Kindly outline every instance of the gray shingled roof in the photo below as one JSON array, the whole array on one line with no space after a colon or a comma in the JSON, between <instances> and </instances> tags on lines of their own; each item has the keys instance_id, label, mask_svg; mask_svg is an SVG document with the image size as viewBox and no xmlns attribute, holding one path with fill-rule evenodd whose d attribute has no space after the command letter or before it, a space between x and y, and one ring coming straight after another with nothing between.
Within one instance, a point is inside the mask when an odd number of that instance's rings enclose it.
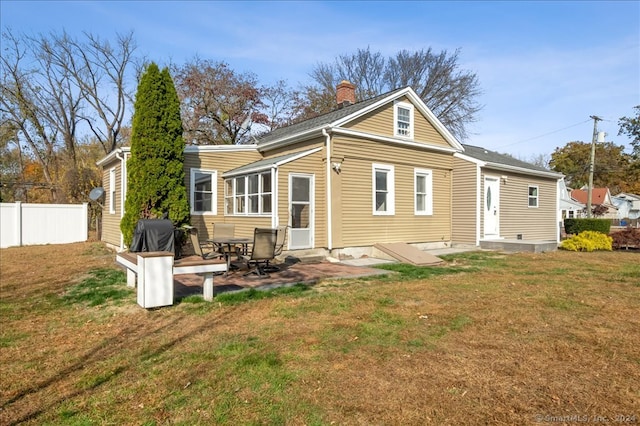
<instances>
[{"instance_id":1,"label":"gray shingled roof","mask_svg":"<svg viewBox=\"0 0 640 426\"><path fill-rule=\"evenodd\" d=\"M523 161L517 159L508 155L498 153L484 148L471 145L463 144L465 150L463 154L481 161L526 169L534 171L556 173L545 168Z\"/></svg>"},{"instance_id":2,"label":"gray shingled roof","mask_svg":"<svg viewBox=\"0 0 640 426\"><path fill-rule=\"evenodd\" d=\"M232 175L241 174L246 172L253 171L266 170L277 164L282 164L286 163L290 160L297 157L302 157L312 152L314 150L309 150L307 151L291 153L283 155L260 160L229 170L223 173L223 177Z\"/></svg>"},{"instance_id":3,"label":"gray shingled roof","mask_svg":"<svg viewBox=\"0 0 640 426\"><path fill-rule=\"evenodd\" d=\"M401 88L380 95L370 99L353 104L313 118L285 127L274 130L262 136L258 137L258 146L280 139L282 139L317 128L320 128L326 125L348 116L375 103L380 100L391 95L396 92L403 90L405 88Z\"/></svg>"}]
</instances>

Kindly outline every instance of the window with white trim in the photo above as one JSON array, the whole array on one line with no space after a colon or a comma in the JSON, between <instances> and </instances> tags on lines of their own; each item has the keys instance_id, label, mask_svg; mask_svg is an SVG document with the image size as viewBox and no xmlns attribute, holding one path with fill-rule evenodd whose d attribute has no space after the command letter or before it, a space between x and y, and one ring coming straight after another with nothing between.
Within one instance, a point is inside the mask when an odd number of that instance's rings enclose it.
<instances>
[{"instance_id":1,"label":"window with white trim","mask_svg":"<svg viewBox=\"0 0 640 426\"><path fill-rule=\"evenodd\" d=\"M413 104L401 102L394 103L394 135L400 137L413 139L414 117L414 109Z\"/></svg>"},{"instance_id":2,"label":"window with white trim","mask_svg":"<svg viewBox=\"0 0 640 426\"><path fill-rule=\"evenodd\" d=\"M373 215L395 215L395 210L394 176L394 167L389 165L373 164L372 169L373 197Z\"/></svg>"},{"instance_id":3,"label":"window with white trim","mask_svg":"<svg viewBox=\"0 0 640 426\"><path fill-rule=\"evenodd\" d=\"M414 181L415 203L415 215L433 215L433 194L432 189L433 183L433 174L431 170L423 169L414 169Z\"/></svg>"},{"instance_id":4,"label":"window with white trim","mask_svg":"<svg viewBox=\"0 0 640 426\"><path fill-rule=\"evenodd\" d=\"M263 172L256 173L225 179L225 215L264 215L272 213L272 179L271 170Z\"/></svg>"},{"instance_id":5,"label":"window with white trim","mask_svg":"<svg viewBox=\"0 0 640 426\"><path fill-rule=\"evenodd\" d=\"M116 169L112 168L109 172L109 214L115 214L116 210Z\"/></svg>"},{"instance_id":6,"label":"window with white trim","mask_svg":"<svg viewBox=\"0 0 640 426\"><path fill-rule=\"evenodd\" d=\"M191 210L191 214L217 214L217 188L216 184L217 176L217 171L195 169L191 169L190 174L190 188Z\"/></svg>"},{"instance_id":7,"label":"window with white trim","mask_svg":"<svg viewBox=\"0 0 640 426\"><path fill-rule=\"evenodd\" d=\"M538 186L531 186L531 184L528 188L528 207L535 208L539 207L539 191Z\"/></svg>"}]
</instances>

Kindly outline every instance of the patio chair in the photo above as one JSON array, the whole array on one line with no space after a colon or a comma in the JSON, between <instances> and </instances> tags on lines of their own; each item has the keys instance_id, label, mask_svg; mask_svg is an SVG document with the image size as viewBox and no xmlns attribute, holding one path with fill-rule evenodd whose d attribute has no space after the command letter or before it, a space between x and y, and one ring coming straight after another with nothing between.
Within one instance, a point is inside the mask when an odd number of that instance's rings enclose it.
<instances>
[{"instance_id":1,"label":"patio chair","mask_svg":"<svg viewBox=\"0 0 640 426\"><path fill-rule=\"evenodd\" d=\"M199 256L203 259L211 259L217 257L217 255L212 244L206 243L201 242L198 235L198 229L194 227L190 226L183 226L187 231L189 235L190 241L193 247L195 254ZM205 249L209 249L209 251L205 251Z\"/></svg>"},{"instance_id":2,"label":"patio chair","mask_svg":"<svg viewBox=\"0 0 640 426\"><path fill-rule=\"evenodd\" d=\"M213 223L213 238L233 238L235 235L235 224L223 223ZM238 249L237 247L230 247L226 244L220 244L214 243L214 249L219 253L220 257L225 257L232 253L237 253Z\"/></svg>"},{"instance_id":3,"label":"patio chair","mask_svg":"<svg viewBox=\"0 0 640 426\"><path fill-rule=\"evenodd\" d=\"M269 261L273 260L275 256L277 233L277 229L265 228L255 228L254 233L254 239L251 254L242 256L243 260L246 262L248 270L243 276L255 274L262 278L269 276L265 269Z\"/></svg>"},{"instance_id":4,"label":"patio chair","mask_svg":"<svg viewBox=\"0 0 640 426\"><path fill-rule=\"evenodd\" d=\"M280 226L276 228L277 232L276 242L275 247L274 258L280 255L284 248L286 240L288 226ZM269 259L263 269L267 272L276 272L280 270L280 266L271 264Z\"/></svg>"}]
</instances>

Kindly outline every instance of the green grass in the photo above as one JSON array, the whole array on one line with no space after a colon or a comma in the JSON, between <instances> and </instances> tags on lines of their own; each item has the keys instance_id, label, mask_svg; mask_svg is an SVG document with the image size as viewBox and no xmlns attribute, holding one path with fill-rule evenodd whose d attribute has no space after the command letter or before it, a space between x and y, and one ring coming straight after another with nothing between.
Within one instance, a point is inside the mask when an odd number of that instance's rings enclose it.
<instances>
[{"instance_id":1,"label":"green grass","mask_svg":"<svg viewBox=\"0 0 640 426\"><path fill-rule=\"evenodd\" d=\"M5 330L0 337L0 348L14 347L18 345L20 341L30 336L25 333L15 333L10 330Z\"/></svg>"},{"instance_id":2,"label":"green grass","mask_svg":"<svg viewBox=\"0 0 640 426\"><path fill-rule=\"evenodd\" d=\"M476 272L485 268L498 268L505 267L505 256L491 252L466 252L462 253L440 256L447 264L438 266L418 266L400 263L393 263L376 265L375 268L386 270L397 273L379 279L390 281L401 281L426 279L439 276L454 274Z\"/></svg>"},{"instance_id":3,"label":"green grass","mask_svg":"<svg viewBox=\"0 0 640 426\"><path fill-rule=\"evenodd\" d=\"M559 400L577 399L576 409L627 412L634 400L628 398L640 361L636 350L639 267L636 258L561 252L550 255L503 255L481 252L447 256L447 265L435 267L391 266L396 275L330 282L311 287L302 284L269 290L255 290L218 294L213 304L196 295L184 297L175 307L148 311L135 306L135 290L128 288L122 270L93 270L80 282L69 282L63 290L32 291L33 297L0 302L0 314L8 325L0 330L0 350L9 398L16 399L1 408L17 424L74 425L117 424L160 425L225 424L296 424L319 425L347 423L421 424L428 412L434 424L481 424L499 411L501 424L525 424L540 410L553 410ZM588 366L606 371L614 380L594 380ZM571 392L571 384L578 380L589 388L584 392ZM527 411L522 401L534 400L535 406ZM130 303L132 309L119 309L121 303ZM22 411L33 416L21 421ZM457 418L445 418L437 410ZM514 406L525 412L513 413Z\"/></svg>"},{"instance_id":4,"label":"green grass","mask_svg":"<svg viewBox=\"0 0 640 426\"><path fill-rule=\"evenodd\" d=\"M96 269L89 272L90 277L78 284L69 288L69 289L62 297L62 301L67 304L83 304L89 306L96 306L106 304L108 301L116 304L131 300L131 296L134 290L123 285L126 281L125 274L123 271L111 269Z\"/></svg>"},{"instance_id":5,"label":"green grass","mask_svg":"<svg viewBox=\"0 0 640 426\"><path fill-rule=\"evenodd\" d=\"M221 293L215 297L215 300L220 303L230 305L242 303L250 301L276 297L285 295L290 296L302 296L311 289L308 285L299 283L292 286L279 287L274 289L264 290L251 289L225 293Z\"/></svg>"}]
</instances>

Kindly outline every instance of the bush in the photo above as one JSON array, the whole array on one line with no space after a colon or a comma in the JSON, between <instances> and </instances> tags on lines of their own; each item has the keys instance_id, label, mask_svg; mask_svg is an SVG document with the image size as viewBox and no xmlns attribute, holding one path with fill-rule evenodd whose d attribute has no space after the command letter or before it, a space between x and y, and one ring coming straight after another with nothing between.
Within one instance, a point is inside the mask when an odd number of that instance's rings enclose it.
<instances>
[{"instance_id":1,"label":"bush","mask_svg":"<svg viewBox=\"0 0 640 426\"><path fill-rule=\"evenodd\" d=\"M630 247L636 248L640 248L640 228L627 227L626 229L612 233L611 236L613 240L613 248L620 249L624 248L628 249Z\"/></svg>"},{"instance_id":2,"label":"bush","mask_svg":"<svg viewBox=\"0 0 640 426\"><path fill-rule=\"evenodd\" d=\"M602 233L606 235L610 233L611 221L608 219L582 218L568 218L564 220L564 227L567 234L572 234L577 235L584 231L594 231Z\"/></svg>"},{"instance_id":3,"label":"bush","mask_svg":"<svg viewBox=\"0 0 640 426\"><path fill-rule=\"evenodd\" d=\"M560 245L561 249L572 251L584 251L591 252L597 250L604 250L611 251L613 239L607 235L600 232L592 231L584 231L569 239L562 241Z\"/></svg>"}]
</instances>

